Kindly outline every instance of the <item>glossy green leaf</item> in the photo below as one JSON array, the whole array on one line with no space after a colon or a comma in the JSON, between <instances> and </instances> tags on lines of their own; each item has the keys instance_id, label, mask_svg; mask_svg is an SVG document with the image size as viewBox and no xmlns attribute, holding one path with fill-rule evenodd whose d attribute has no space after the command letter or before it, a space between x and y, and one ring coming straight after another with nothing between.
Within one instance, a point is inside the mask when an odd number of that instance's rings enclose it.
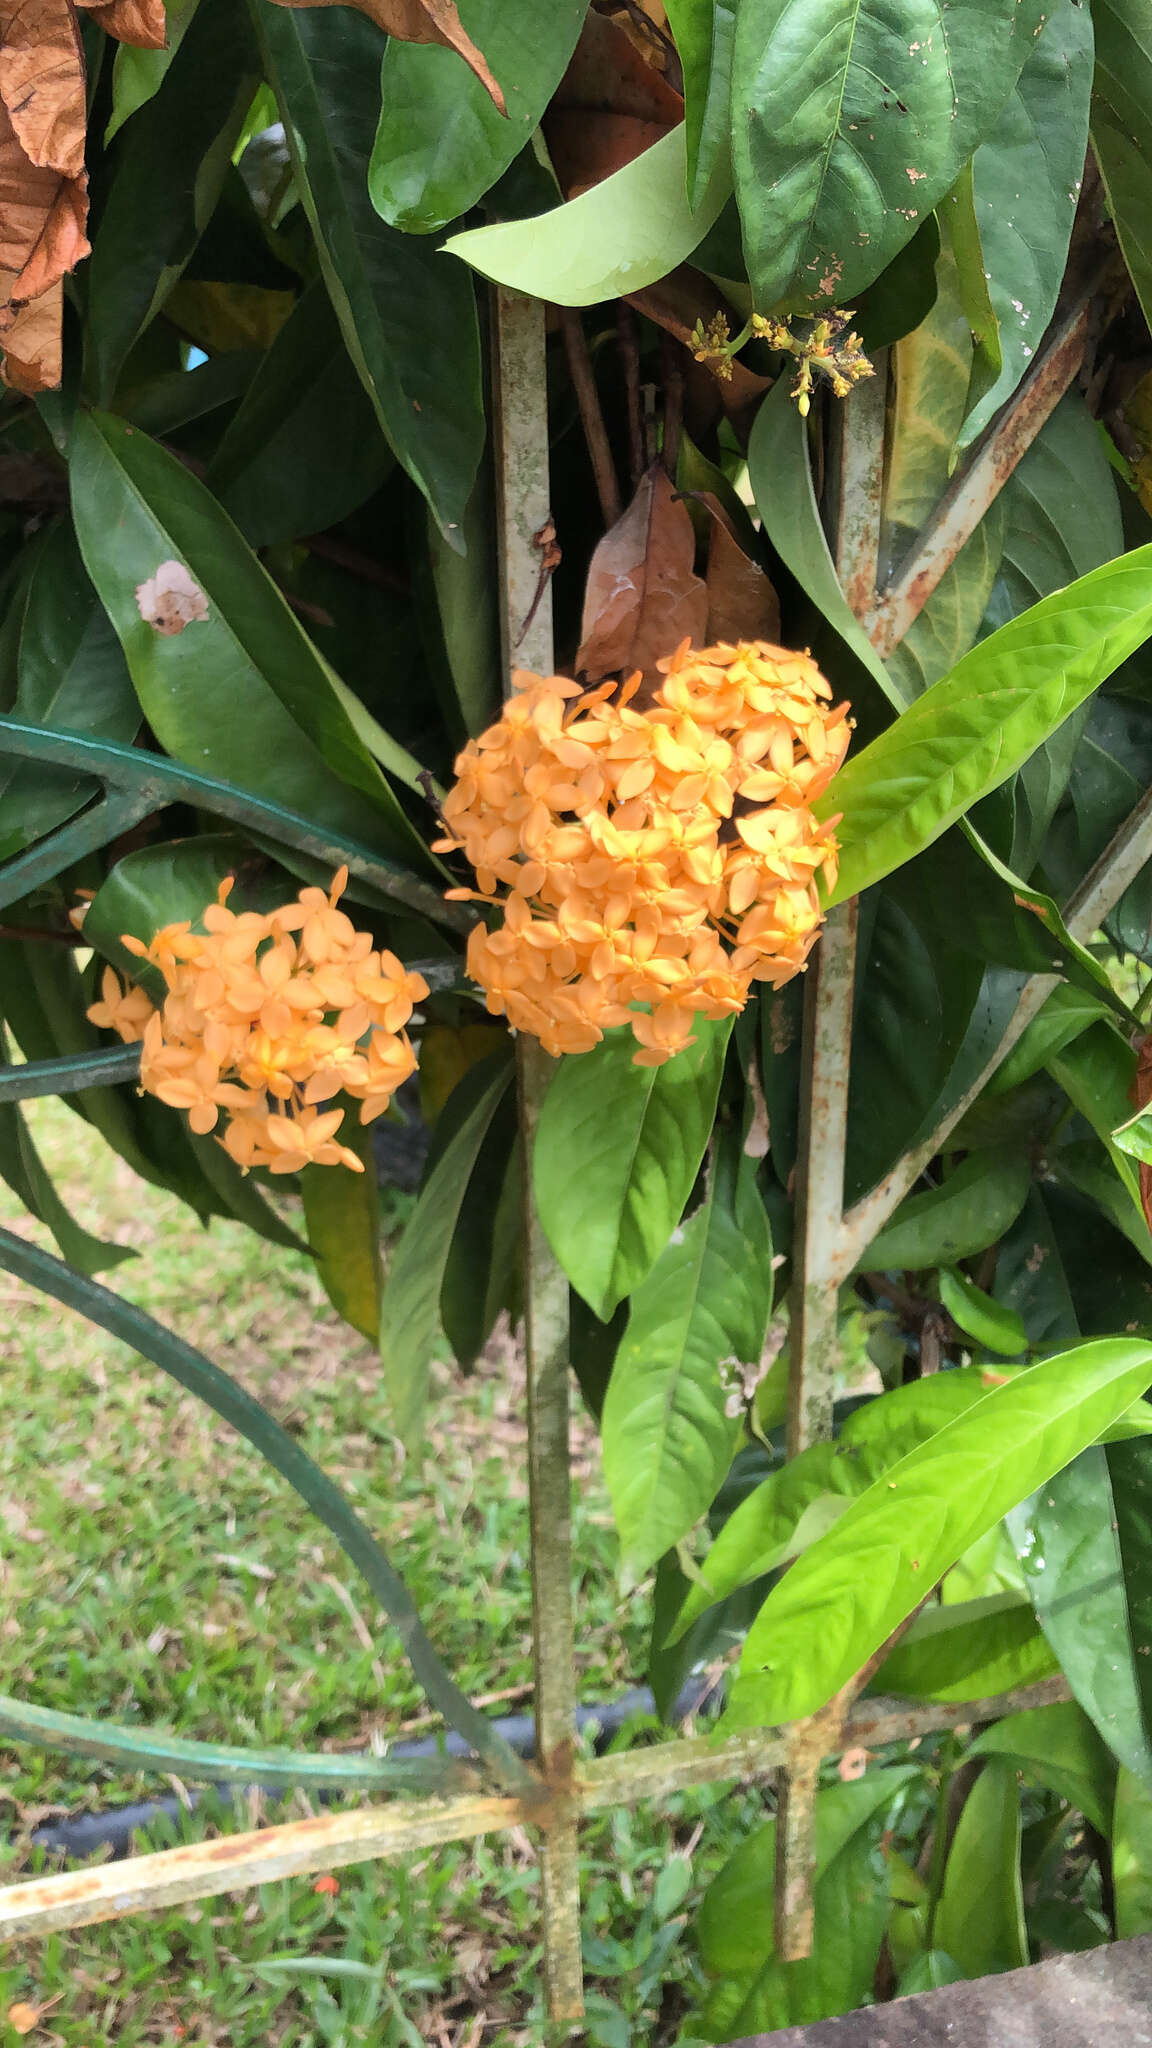
<instances>
[{"instance_id":1,"label":"glossy green leaf","mask_svg":"<svg viewBox=\"0 0 1152 2048\"><path fill-rule=\"evenodd\" d=\"M1152 1344L1136 1339L1084 1343L1015 1375L894 1465L846 1510L832 1529L795 1563L769 1597L749 1635L728 1716L730 1726L771 1725L815 1712L864 1664L972 1543L1108 1427L1152 1382Z\"/></svg>"},{"instance_id":2,"label":"glossy green leaf","mask_svg":"<svg viewBox=\"0 0 1152 2048\"><path fill-rule=\"evenodd\" d=\"M87 271L86 380L97 405L110 405L127 354L178 281L210 219L231 166L231 155L258 80L258 62L246 14L231 0L201 0L185 30L178 57L118 143L113 155L111 181L99 216Z\"/></svg>"},{"instance_id":3,"label":"glossy green leaf","mask_svg":"<svg viewBox=\"0 0 1152 2048\"><path fill-rule=\"evenodd\" d=\"M1152 115L1152 27L1143 0L1093 0L1096 60L1091 123L1092 144L1103 178L1116 233L1146 318L1152 321L1152 177L1147 142Z\"/></svg>"},{"instance_id":4,"label":"glossy green leaf","mask_svg":"<svg viewBox=\"0 0 1152 2048\"><path fill-rule=\"evenodd\" d=\"M134 739L141 717L121 648L81 561L72 527L63 524L50 533L37 555L25 605L17 658L17 691L11 710L14 717L65 731L73 730L127 743ZM18 851L69 818L98 792L93 780L9 757L0 759L0 859Z\"/></svg>"},{"instance_id":5,"label":"glossy green leaf","mask_svg":"<svg viewBox=\"0 0 1152 2048\"><path fill-rule=\"evenodd\" d=\"M842 901L876 881L929 844L982 797L1008 779L1035 750L1152 631L1152 546L1102 567L1041 602L970 651L950 673L926 692L887 730L842 769L822 807L842 813L840 877L831 901Z\"/></svg>"},{"instance_id":6,"label":"glossy green leaf","mask_svg":"<svg viewBox=\"0 0 1152 2048\"><path fill-rule=\"evenodd\" d=\"M981 1251L998 1240L1019 1213L1028 1192L1032 1170L1029 1155L1011 1146L971 1153L939 1186L905 1198L858 1262L860 1270L872 1272L890 1268L920 1269L950 1264Z\"/></svg>"},{"instance_id":7,"label":"glossy green leaf","mask_svg":"<svg viewBox=\"0 0 1152 2048\"><path fill-rule=\"evenodd\" d=\"M646 1279L680 1221L697 1175L712 1127L731 1022L696 1022L695 1043L658 1068L634 1066L635 1041L628 1030L612 1031L590 1052L560 1060L546 1095L538 1124L532 1164L533 1185L542 1226L571 1283L603 1320Z\"/></svg>"},{"instance_id":8,"label":"glossy green leaf","mask_svg":"<svg viewBox=\"0 0 1152 2048\"><path fill-rule=\"evenodd\" d=\"M1077 0L1059 0L1029 53L999 120L975 153L972 169L975 215L989 296L998 320L1003 368L966 417L958 445L966 449L1015 389L1037 350L1053 311L1063 276L1085 158L1093 67L1092 11Z\"/></svg>"},{"instance_id":9,"label":"glossy green leaf","mask_svg":"<svg viewBox=\"0 0 1152 2048\"><path fill-rule=\"evenodd\" d=\"M126 120L157 93L188 29L198 0L166 0L165 13L166 43L163 49L146 49L122 42L117 44L113 68L112 111L103 138L106 147Z\"/></svg>"},{"instance_id":10,"label":"glossy green leaf","mask_svg":"<svg viewBox=\"0 0 1152 2048\"><path fill-rule=\"evenodd\" d=\"M729 151L731 68L738 0L668 0L666 10L681 62L684 83L688 198L695 207L701 203L718 160Z\"/></svg>"},{"instance_id":11,"label":"glossy green leaf","mask_svg":"<svg viewBox=\"0 0 1152 2048\"><path fill-rule=\"evenodd\" d=\"M1103 1834L1108 1834L1118 1767L1089 1717L1075 1702L1061 1702L1009 1715L989 1727L969 1745L966 1757L1000 1756L1009 1760L1028 1777L1053 1790Z\"/></svg>"},{"instance_id":12,"label":"glossy green leaf","mask_svg":"<svg viewBox=\"0 0 1152 2048\"><path fill-rule=\"evenodd\" d=\"M352 358L396 456L423 492L448 540L456 539L484 443L479 335L473 287L466 273L443 259L434 243L390 229L376 214L367 191L365 167L379 115L379 73L386 38L364 15L346 7L293 9L252 1L269 80L274 87L289 141L298 190L314 236L322 273Z\"/></svg>"},{"instance_id":13,"label":"glossy green leaf","mask_svg":"<svg viewBox=\"0 0 1152 2048\"><path fill-rule=\"evenodd\" d=\"M338 1138L361 1158L364 1170L358 1174L348 1167L306 1166L298 1177L309 1246L316 1260L318 1276L330 1301L345 1321L375 1344L379 1337L381 1303L380 1219L377 1180L371 1128L359 1125L355 1105L347 1111Z\"/></svg>"},{"instance_id":14,"label":"glossy green leaf","mask_svg":"<svg viewBox=\"0 0 1152 2048\"><path fill-rule=\"evenodd\" d=\"M658 140L633 161L559 208L535 217L468 230L447 240L445 250L508 288L564 305L590 305L647 287L669 273L692 254L717 219L731 190L726 161L718 160L707 189L695 208L686 199L686 133L682 124Z\"/></svg>"},{"instance_id":15,"label":"glossy green leaf","mask_svg":"<svg viewBox=\"0 0 1152 2048\"><path fill-rule=\"evenodd\" d=\"M758 410L748 445L749 479L766 535L807 596L878 685L885 699L899 710L906 702L851 608L840 585L829 549L814 491L805 424L789 394L789 379L779 377Z\"/></svg>"},{"instance_id":16,"label":"glossy green leaf","mask_svg":"<svg viewBox=\"0 0 1152 2048\"><path fill-rule=\"evenodd\" d=\"M1116 1936L1121 1940L1152 1933L1152 1786L1121 1766L1118 1776L1110 1834Z\"/></svg>"},{"instance_id":17,"label":"glossy green leaf","mask_svg":"<svg viewBox=\"0 0 1152 2048\"><path fill-rule=\"evenodd\" d=\"M1019 1317L1012 1311L990 1297L965 1274L954 1267L943 1267L939 1275L940 1300L959 1328L985 1348L1009 1358L1018 1357L1028 1349L1028 1335Z\"/></svg>"},{"instance_id":18,"label":"glossy green leaf","mask_svg":"<svg viewBox=\"0 0 1152 2048\"><path fill-rule=\"evenodd\" d=\"M568 65L586 13L588 0L553 0L543 11L531 0L458 0L460 19L504 89L508 112L500 113L485 86L456 51L447 47L388 39L381 69L381 111L367 177L372 203L386 222L408 233L427 234L442 228L472 208L528 143Z\"/></svg>"},{"instance_id":19,"label":"glossy green leaf","mask_svg":"<svg viewBox=\"0 0 1152 2048\"><path fill-rule=\"evenodd\" d=\"M430 1366L440 1340L440 1297L445 1269L468 1180L491 1121L511 1081L511 1067L502 1056L468 1118L442 1153L427 1180L403 1234L392 1252L381 1306L380 1349L384 1380L398 1435L409 1445L418 1442L423 1428Z\"/></svg>"},{"instance_id":20,"label":"glossy green leaf","mask_svg":"<svg viewBox=\"0 0 1152 2048\"><path fill-rule=\"evenodd\" d=\"M85 563L123 646L138 698L150 725L168 752L189 766L293 807L311 817L411 860L422 846L360 738L343 695L278 589L206 488L160 446L110 415L90 414L76 419L70 468L75 525ZM162 634L142 616L138 589L171 561L182 565L206 600L207 616L195 618L176 633Z\"/></svg>"},{"instance_id":21,"label":"glossy green leaf","mask_svg":"<svg viewBox=\"0 0 1152 2048\"><path fill-rule=\"evenodd\" d=\"M1024 1966L1029 1959L1024 1919L1020 1859L1021 1824L1019 1791L1013 1766L995 1759L986 1763L967 1796L949 1851L944 1882L933 1925L933 1939L971 1979Z\"/></svg>"},{"instance_id":22,"label":"glossy green leaf","mask_svg":"<svg viewBox=\"0 0 1152 2048\"><path fill-rule=\"evenodd\" d=\"M323 284L318 281L309 288L275 339L215 450L205 482L254 548L321 532L343 520L372 494L392 467L394 459L345 346L337 319Z\"/></svg>"},{"instance_id":23,"label":"glossy green leaf","mask_svg":"<svg viewBox=\"0 0 1152 2048\"><path fill-rule=\"evenodd\" d=\"M620 1540L625 1580L632 1583L688 1533L714 1500L730 1464L741 1424L725 1410L736 1366L758 1366L773 1300L772 1247L766 1214L754 1184L728 1186L722 1162L715 1161L707 1198L686 1223L678 1227L644 1283L633 1293L629 1325L617 1351L602 1418L604 1470Z\"/></svg>"},{"instance_id":24,"label":"glossy green leaf","mask_svg":"<svg viewBox=\"0 0 1152 2048\"><path fill-rule=\"evenodd\" d=\"M1051 1675L1060 1670L1055 1657L1039 1629L1026 1597L1003 1593L974 1601L929 1606L878 1670L871 1686L876 1692L901 1697L958 1702L988 1698Z\"/></svg>"},{"instance_id":25,"label":"glossy green leaf","mask_svg":"<svg viewBox=\"0 0 1152 2048\"><path fill-rule=\"evenodd\" d=\"M991 0L955 0L944 23L937 0L916 0L902 9L898 21L832 0L811 0L799 9L780 0L746 0L739 13L733 64L733 152L750 277L758 305L766 308L786 297L844 305L883 268L952 185L970 155L998 119L1045 16L1037 5Z\"/></svg>"}]
</instances>

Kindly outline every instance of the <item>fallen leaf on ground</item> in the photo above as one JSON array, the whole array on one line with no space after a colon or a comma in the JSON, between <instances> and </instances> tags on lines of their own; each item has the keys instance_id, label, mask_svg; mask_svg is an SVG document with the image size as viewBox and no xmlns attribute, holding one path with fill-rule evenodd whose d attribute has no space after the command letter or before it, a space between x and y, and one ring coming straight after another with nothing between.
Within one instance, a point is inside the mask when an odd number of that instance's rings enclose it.
<instances>
[{"instance_id":1,"label":"fallen leaf on ground","mask_svg":"<svg viewBox=\"0 0 1152 2048\"><path fill-rule=\"evenodd\" d=\"M483 54L468 35L460 20L455 0L347 0L382 28L401 41L448 46L457 51L481 81L501 113L507 113L503 92L491 72ZM345 0L276 0L276 4L295 8L311 5L345 4Z\"/></svg>"},{"instance_id":2,"label":"fallen leaf on ground","mask_svg":"<svg viewBox=\"0 0 1152 2048\"><path fill-rule=\"evenodd\" d=\"M708 623L708 592L703 580L694 574L695 536L688 510L676 497L661 463L654 463L645 474L629 507L596 547L589 570L576 668L594 682L614 673L640 669L647 679L656 675L656 661L671 654L686 637L698 646L704 644Z\"/></svg>"}]
</instances>

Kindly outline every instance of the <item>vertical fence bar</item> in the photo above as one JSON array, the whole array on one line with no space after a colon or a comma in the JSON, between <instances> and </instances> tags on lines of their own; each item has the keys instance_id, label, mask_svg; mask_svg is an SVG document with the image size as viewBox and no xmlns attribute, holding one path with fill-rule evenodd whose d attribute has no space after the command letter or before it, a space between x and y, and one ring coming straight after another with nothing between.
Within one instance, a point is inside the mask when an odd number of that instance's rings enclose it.
<instances>
[{"instance_id":1,"label":"vertical fence bar","mask_svg":"<svg viewBox=\"0 0 1152 2048\"><path fill-rule=\"evenodd\" d=\"M790 1331L790 1367L787 1448L790 1458L832 1433L838 1349L838 1291L846 1272L842 1240L845 1156L858 912L854 899L831 910L806 977ZM866 621L875 607L882 495L887 363L879 357L876 378L859 385L834 415L835 440L830 467L834 553L839 580L856 614ZM837 1740L832 1722L818 1719L795 1727L777 1783L775 1933L777 1953L787 1961L810 1954L813 1940L814 1820L822 1756Z\"/></svg>"},{"instance_id":2,"label":"vertical fence bar","mask_svg":"<svg viewBox=\"0 0 1152 2048\"><path fill-rule=\"evenodd\" d=\"M553 1063L534 1041L521 1037L517 1046L517 1077L525 1179L523 1239L528 1402L531 1562L537 1757L553 1793L540 1850L546 1999L551 2020L577 2020L583 2013L577 1816L572 1790L575 1697L570 1512L569 1408L569 1302L567 1282L540 1227L531 1188L531 1155L539 1109ZM505 678L518 665L548 674L553 668L552 611L546 534L550 528L544 307L537 301L497 288L495 295L494 397Z\"/></svg>"}]
</instances>

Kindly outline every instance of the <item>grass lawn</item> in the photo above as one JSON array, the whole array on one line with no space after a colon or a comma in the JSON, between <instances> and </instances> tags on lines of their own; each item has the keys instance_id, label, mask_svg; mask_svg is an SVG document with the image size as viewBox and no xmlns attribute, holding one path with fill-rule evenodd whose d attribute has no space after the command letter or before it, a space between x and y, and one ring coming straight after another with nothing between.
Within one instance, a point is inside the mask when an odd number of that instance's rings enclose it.
<instances>
[{"instance_id":1,"label":"grass lawn","mask_svg":"<svg viewBox=\"0 0 1152 2048\"><path fill-rule=\"evenodd\" d=\"M57 1709L156 1724L196 1738L336 1749L435 1725L382 1618L373 1613L337 1546L257 1457L147 1363L71 1314L0 1275L4 1424L0 1439L0 1689ZM236 1224L202 1228L177 1200L140 1183L64 1105L31 1105L34 1135L74 1214L90 1229L140 1252L105 1278L236 1373L341 1481L404 1574L437 1646L462 1686L506 1712L526 1705L530 1666L525 1447L521 1371L511 1344L497 1345L470 1383L441 1378L432 1456L418 1471L392 1439L374 1354L329 1311L305 1256L261 1243ZM448 2048L542 2042L536 1872L530 1841L518 1834L341 1871L334 1895L304 1879L21 1946L0 1959L0 2042L25 2038L4 2017L14 2004L47 2008L30 2039L84 2048L140 2044L435 2044ZM760 1810L759 1794L708 1789L586 1824L584 1916L593 2041L610 2048L672 2040L691 1994L692 1964L677 1940L694 1897ZM647 1595L620 1599L613 1534L591 1431L581 1433L573 1493L581 1687L586 1700L608 1699L643 1675ZM4 1754L0 1790L5 1878L36 1867L20 1836L55 1812L170 1792L173 1782L25 1748ZM203 1809L147 1846L257 1821L260 1806ZM0 1222L50 1242L0 1187ZM277 1818L311 1811L300 1794Z\"/></svg>"}]
</instances>

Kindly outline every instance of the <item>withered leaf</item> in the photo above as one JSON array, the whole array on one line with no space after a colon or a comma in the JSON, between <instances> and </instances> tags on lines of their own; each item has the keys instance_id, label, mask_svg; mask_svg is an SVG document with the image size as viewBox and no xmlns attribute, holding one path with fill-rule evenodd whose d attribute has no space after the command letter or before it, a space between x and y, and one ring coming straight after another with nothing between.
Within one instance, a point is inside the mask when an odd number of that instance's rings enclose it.
<instances>
[{"instance_id":1,"label":"withered leaf","mask_svg":"<svg viewBox=\"0 0 1152 2048\"><path fill-rule=\"evenodd\" d=\"M501 114L507 113L504 95L493 75L483 54L468 35L460 20L455 0L348 0L380 27L401 41L438 44L452 48L458 52L480 80ZM345 0L276 0L276 4L292 7L345 4Z\"/></svg>"},{"instance_id":2,"label":"withered leaf","mask_svg":"<svg viewBox=\"0 0 1152 2048\"><path fill-rule=\"evenodd\" d=\"M6 324L0 325L0 348L3 352L3 378L9 387L27 395L58 386L62 377L61 334L63 303L63 283L58 282L25 307L9 314ZM0 274L0 290L7 290L8 279Z\"/></svg>"},{"instance_id":3,"label":"withered leaf","mask_svg":"<svg viewBox=\"0 0 1152 2048\"><path fill-rule=\"evenodd\" d=\"M571 200L633 161L669 131L666 127L634 116L583 110L553 108L546 116L544 126L550 158L565 198Z\"/></svg>"},{"instance_id":4,"label":"withered leaf","mask_svg":"<svg viewBox=\"0 0 1152 2048\"><path fill-rule=\"evenodd\" d=\"M572 58L542 124L550 156L565 198L573 198L635 159L684 118L684 101L640 53L618 23L594 12L589 12Z\"/></svg>"},{"instance_id":5,"label":"withered leaf","mask_svg":"<svg viewBox=\"0 0 1152 2048\"><path fill-rule=\"evenodd\" d=\"M173 559L161 563L153 576L137 586L135 594L141 618L164 637L176 636L192 623L207 620L209 613L207 597L183 563Z\"/></svg>"},{"instance_id":6,"label":"withered leaf","mask_svg":"<svg viewBox=\"0 0 1152 2048\"><path fill-rule=\"evenodd\" d=\"M78 5L85 8L108 34L121 42L145 49L164 49L167 44L167 26L164 0L77 0Z\"/></svg>"},{"instance_id":7,"label":"withered leaf","mask_svg":"<svg viewBox=\"0 0 1152 2048\"><path fill-rule=\"evenodd\" d=\"M707 634L709 642L759 639L778 644L780 636L780 609L777 594L766 572L746 552L737 537L729 516L713 493L707 492L698 495L712 517L707 566L708 620Z\"/></svg>"},{"instance_id":8,"label":"withered leaf","mask_svg":"<svg viewBox=\"0 0 1152 2048\"><path fill-rule=\"evenodd\" d=\"M591 558L576 667L594 682L612 674L640 669L648 680L656 676L656 662L672 653L687 636L696 645L704 644L708 622L708 595L704 581L694 574L695 535L686 506L677 499L661 463L654 463L646 472L628 509L600 542Z\"/></svg>"},{"instance_id":9,"label":"withered leaf","mask_svg":"<svg viewBox=\"0 0 1152 2048\"><path fill-rule=\"evenodd\" d=\"M0 98L7 109L15 138L29 163L75 178L83 172L86 119L85 75L77 26L66 0L0 0Z\"/></svg>"}]
</instances>

